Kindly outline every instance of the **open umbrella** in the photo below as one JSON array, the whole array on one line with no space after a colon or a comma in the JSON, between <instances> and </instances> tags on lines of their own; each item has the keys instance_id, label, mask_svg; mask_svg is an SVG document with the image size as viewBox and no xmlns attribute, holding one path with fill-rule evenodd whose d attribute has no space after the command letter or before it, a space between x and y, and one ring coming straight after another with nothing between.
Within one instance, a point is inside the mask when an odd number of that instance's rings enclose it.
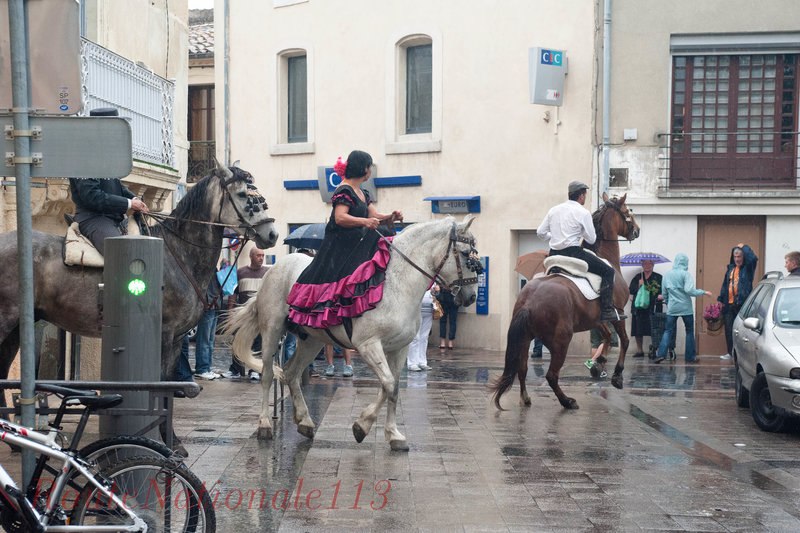
<instances>
[{"instance_id":1,"label":"open umbrella","mask_svg":"<svg viewBox=\"0 0 800 533\"><path fill-rule=\"evenodd\" d=\"M620 258L620 266L641 266L642 262L648 260L656 264L671 262L671 260L661 254L650 252L638 252L634 253L630 253L625 255Z\"/></svg>"},{"instance_id":2,"label":"open umbrella","mask_svg":"<svg viewBox=\"0 0 800 533\"><path fill-rule=\"evenodd\" d=\"M304 248L316 250L320 248L324 237L326 224L322 223L315 223L313 224L307 224L299 227L293 231L284 239L284 243L298 248Z\"/></svg>"},{"instance_id":3,"label":"open umbrella","mask_svg":"<svg viewBox=\"0 0 800 533\"><path fill-rule=\"evenodd\" d=\"M518 257L516 263L514 270L522 275L530 281L536 273L540 272L544 272L543 262L548 255L548 250L538 250Z\"/></svg>"}]
</instances>

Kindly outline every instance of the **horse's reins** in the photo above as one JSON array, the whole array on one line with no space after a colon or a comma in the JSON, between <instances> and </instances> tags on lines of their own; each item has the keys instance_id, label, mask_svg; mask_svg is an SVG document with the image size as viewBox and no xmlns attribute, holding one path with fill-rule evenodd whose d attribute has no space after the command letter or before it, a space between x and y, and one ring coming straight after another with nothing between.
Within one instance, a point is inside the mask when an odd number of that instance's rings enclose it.
<instances>
[{"instance_id":1,"label":"horse's reins","mask_svg":"<svg viewBox=\"0 0 800 533\"><path fill-rule=\"evenodd\" d=\"M634 220L632 215L627 216L623 213L621 209L615 202L611 201L604 202L604 207L610 207L617 211L623 219L628 226L628 233L630 236L631 228L631 222ZM632 242L633 238L625 238L621 239L617 238L611 239L603 238L598 235L596 241L613 242Z\"/></svg>"},{"instance_id":2,"label":"horse's reins","mask_svg":"<svg viewBox=\"0 0 800 533\"><path fill-rule=\"evenodd\" d=\"M393 250L410 265L430 280L439 284L442 288L455 294L461 286L478 283L478 277L464 278L458 250L454 243L459 242L471 245L471 251L475 251L473 238L458 237L456 223L454 222L451 229L447 249L432 275L418 265L376 229L374 230L388 247ZM441 276L440 273L451 251L455 258L459 278L448 284ZM471 256L467 261L467 268L479 275L483 269L479 260ZM330 330L330 328L324 328L325 332L336 344L346 349L348 345L339 340ZM352 322L346 317L342 324L350 341L352 334Z\"/></svg>"},{"instance_id":3,"label":"horse's reins","mask_svg":"<svg viewBox=\"0 0 800 533\"><path fill-rule=\"evenodd\" d=\"M223 176L218 176L220 181L223 192L221 196L217 222L200 221L187 219L179 219L183 222L214 226L219 226L232 228L245 228L244 241L240 247L232 264L236 265L246 242L251 239L250 234L255 235L255 226L246 221L233 200L227 186L234 181L242 179L234 176L232 172L226 169L231 177L226 180ZM205 311L207 312L212 308L206 297L206 293L199 287L196 281L174 250L167 239L162 239L165 245L178 266L192 286ZM242 226L232 226L221 222L221 215L226 196L242 224ZM208 247L194 243L185 239L174 230L166 225L161 226L181 240L197 247L208 248ZM178 218L167 215L143 213L157 220L164 220L168 219L179 220ZM230 269L224 281L220 285L220 293L212 301L216 301L222 293L222 288L228 280L234 269ZM259 223L267 223L274 222L275 218L267 218ZM262 200L263 207L267 209L266 202Z\"/></svg>"},{"instance_id":4,"label":"horse's reins","mask_svg":"<svg viewBox=\"0 0 800 533\"><path fill-rule=\"evenodd\" d=\"M426 272L423 268L419 266L390 241L384 237L381 233L375 230L384 242L414 268L428 278L437 283L446 290L454 293L464 285L474 284L478 283L478 277L464 278L458 248L454 245L457 241L465 244L469 244L474 251L474 239L458 236L456 229L456 223L454 222L451 228L450 235L447 248L441 260L432 274ZM456 262L458 275L458 279L448 283L441 277L440 273L444 266L447 260L451 250ZM482 273L482 266L478 260L470 257L467 265L469 269L477 274Z\"/></svg>"}]
</instances>

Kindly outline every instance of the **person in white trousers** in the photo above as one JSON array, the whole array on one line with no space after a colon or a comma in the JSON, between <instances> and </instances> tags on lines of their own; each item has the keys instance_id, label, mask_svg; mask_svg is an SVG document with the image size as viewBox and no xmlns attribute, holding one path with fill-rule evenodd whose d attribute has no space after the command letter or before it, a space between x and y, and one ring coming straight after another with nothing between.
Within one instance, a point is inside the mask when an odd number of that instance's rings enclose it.
<instances>
[{"instance_id":1,"label":"person in white trousers","mask_svg":"<svg viewBox=\"0 0 800 533\"><path fill-rule=\"evenodd\" d=\"M434 284L423 296L421 307L421 322L419 330L409 346L407 357L408 370L411 372L417 372L432 369L427 363L426 350L433 320L433 293L438 291L438 287Z\"/></svg>"}]
</instances>

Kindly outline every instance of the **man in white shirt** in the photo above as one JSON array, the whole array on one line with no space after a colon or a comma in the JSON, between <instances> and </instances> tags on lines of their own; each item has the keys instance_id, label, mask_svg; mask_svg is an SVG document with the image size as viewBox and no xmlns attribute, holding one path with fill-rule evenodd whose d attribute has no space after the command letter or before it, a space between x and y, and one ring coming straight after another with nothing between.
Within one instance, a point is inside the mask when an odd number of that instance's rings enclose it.
<instances>
[{"instance_id":1,"label":"man in white shirt","mask_svg":"<svg viewBox=\"0 0 800 533\"><path fill-rule=\"evenodd\" d=\"M551 208L537 230L539 237L549 241L550 247L549 256L563 255L583 260L587 263L589 272L600 275L602 279L600 294L602 310L601 321L615 321L627 318L623 315L619 315L613 305L614 269L593 254L588 252L581 247L582 238L587 244L594 244L596 236L591 214L583 207L589 186L579 181L572 181L568 187L568 201Z\"/></svg>"}]
</instances>

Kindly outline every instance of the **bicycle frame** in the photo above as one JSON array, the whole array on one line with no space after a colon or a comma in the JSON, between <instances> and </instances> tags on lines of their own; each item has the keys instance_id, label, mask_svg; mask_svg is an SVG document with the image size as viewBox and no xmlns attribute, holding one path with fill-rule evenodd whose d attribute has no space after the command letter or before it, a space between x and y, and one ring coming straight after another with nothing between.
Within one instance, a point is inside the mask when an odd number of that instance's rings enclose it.
<instances>
[{"instance_id":1,"label":"bicycle frame","mask_svg":"<svg viewBox=\"0 0 800 533\"><path fill-rule=\"evenodd\" d=\"M120 499L90 472L85 462L73 456L73 452L64 453L55 442L56 433L53 429L46 435L33 431L29 428L15 424L5 419L0 419L0 440L47 456L61 462L60 472L55 479L43 513L38 512L29 499L22 494L14 480L0 464L0 494L13 510L30 520L34 520L48 532L81 532L146 531L147 527L143 520L125 506L124 502ZM78 472L96 487L134 522L128 526L113 525L105 526L101 525L83 526L54 524L48 525L49 520L58 506L58 502L67 481L74 471ZM26 508L21 508L23 501Z\"/></svg>"}]
</instances>

